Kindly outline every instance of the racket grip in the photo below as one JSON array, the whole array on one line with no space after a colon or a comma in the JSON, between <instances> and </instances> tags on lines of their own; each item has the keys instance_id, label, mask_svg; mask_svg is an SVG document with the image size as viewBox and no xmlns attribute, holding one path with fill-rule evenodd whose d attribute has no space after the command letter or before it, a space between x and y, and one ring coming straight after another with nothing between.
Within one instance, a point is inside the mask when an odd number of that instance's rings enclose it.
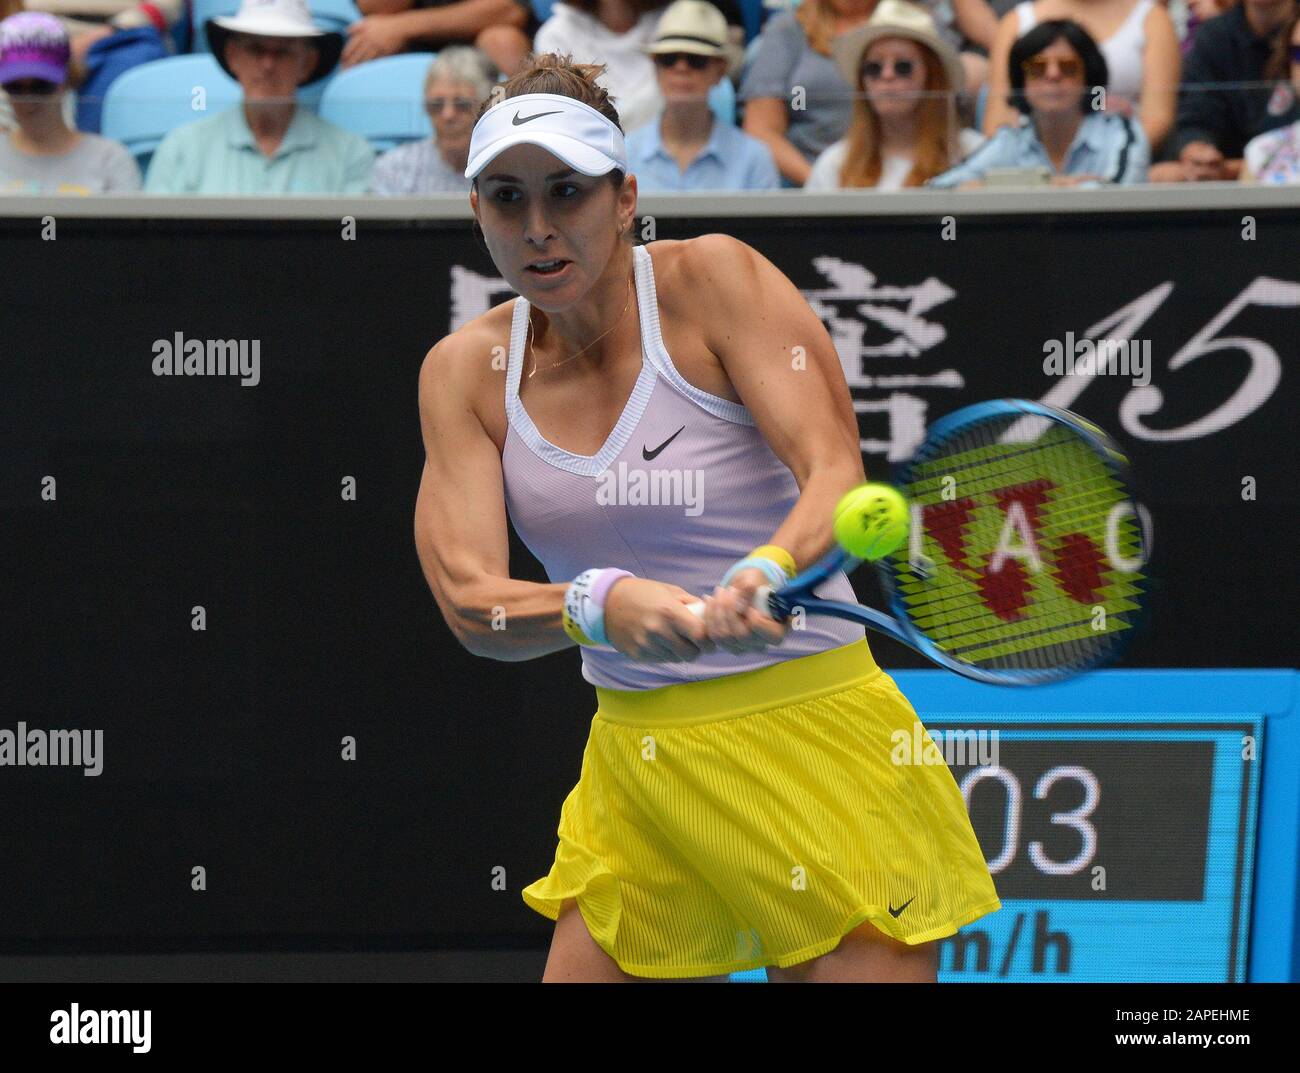
<instances>
[{"instance_id":1,"label":"racket grip","mask_svg":"<svg viewBox=\"0 0 1300 1073\"><path fill-rule=\"evenodd\" d=\"M751 601L753 606L762 613L771 617L769 602L769 597L773 590L769 585L763 585L755 590ZM703 615L706 603L698 600L685 606L687 610L699 616Z\"/></svg>"}]
</instances>

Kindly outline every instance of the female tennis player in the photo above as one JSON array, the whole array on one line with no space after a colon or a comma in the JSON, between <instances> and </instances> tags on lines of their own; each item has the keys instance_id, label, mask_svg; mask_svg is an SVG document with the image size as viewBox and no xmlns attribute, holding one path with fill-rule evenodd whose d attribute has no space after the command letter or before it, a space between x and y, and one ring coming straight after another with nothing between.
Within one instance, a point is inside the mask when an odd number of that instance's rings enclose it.
<instances>
[{"instance_id":1,"label":"female tennis player","mask_svg":"<svg viewBox=\"0 0 1300 1073\"><path fill-rule=\"evenodd\" d=\"M632 237L638 198L615 108L595 79L603 68L544 53L508 82L476 121L466 170L477 227L498 271L518 294L436 343L420 369L419 404L426 456L414 532L424 573L449 627L471 653L506 661L532 659L577 644L597 702L578 782L562 806L553 868L521 892L527 905L557 922L543 981L715 978L766 965L771 981L934 981L938 940L1000 905L954 778L944 764L896 763L898 736L911 737L918 716L872 657L861 625L821 618L779 625L748 602L758 585L781 583L829 549L834 505L845 491L864 480L855 415L835 349L820 320L790 281L756 250L722 233L638 246ZM509 578L507 513L553 583ZM840 600L855 599L842 571L822 591ZM687 608L703 595L702 616Z\"/></svg>"}]
</instances>

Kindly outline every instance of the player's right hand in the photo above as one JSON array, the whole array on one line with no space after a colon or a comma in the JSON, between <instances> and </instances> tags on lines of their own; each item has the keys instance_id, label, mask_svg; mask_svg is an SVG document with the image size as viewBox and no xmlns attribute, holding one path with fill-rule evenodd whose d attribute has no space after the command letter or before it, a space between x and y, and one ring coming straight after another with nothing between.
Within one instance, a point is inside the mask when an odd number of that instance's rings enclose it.
<instances>
[{"instance_id":1,"label":"player's right hand","mask_svg":"<svg viewBox=\"0 0 1300 1073\"><path fill-rule=\"evenodd\" d=\"M677 585L634 577L619 578L611 587L605 599L605 632L610 643L620 652L632 659L644 662L691 662L716 648L702 619L686 608L698 598Z\"/></svg>"}]
</instances>

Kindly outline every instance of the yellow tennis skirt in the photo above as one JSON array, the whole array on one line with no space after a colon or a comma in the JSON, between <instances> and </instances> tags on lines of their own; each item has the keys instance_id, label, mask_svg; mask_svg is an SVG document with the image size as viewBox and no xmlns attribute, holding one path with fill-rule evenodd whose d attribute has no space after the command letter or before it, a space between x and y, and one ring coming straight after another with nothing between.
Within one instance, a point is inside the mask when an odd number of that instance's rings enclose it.
<instances>
[{"instance_id":1,"label":"yellow tennis skirt","mask_svg":"<svg viewBox=\"0 0 1300 1073\"><path fill-rule=\"evenodd\" d=\"M642 691L597 689L598 701L578 781L562 805L555 859L549 874L521 891L527 905L554 921L565 899L574 899L594 940L630 975L657 978L715 975L770 965L786 967L831 951L863 920L905 944L934 941L1001 906L955 780L944 763L897 763L901 735L911 744L918 716L890 677L875 664L865 639L849 645L740 674Z\"/></svg>"}]
</instances>

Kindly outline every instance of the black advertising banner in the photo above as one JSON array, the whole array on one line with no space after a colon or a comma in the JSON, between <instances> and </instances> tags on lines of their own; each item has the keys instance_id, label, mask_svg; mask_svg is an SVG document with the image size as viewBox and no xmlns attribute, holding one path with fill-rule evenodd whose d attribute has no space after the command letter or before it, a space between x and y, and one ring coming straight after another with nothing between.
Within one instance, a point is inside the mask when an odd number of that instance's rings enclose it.
<instances>
[{"instance_id":1,"label":"black advertising banner","mask_svg":"<svg viewBox=\"0 0 1300 1073\"><path fill-rule=\"evenodd\" d=\"M516 891L549 868L559 804L577 776L594 699L571 651L527 663L488 662L461 651L442 622L416 562L411 523L422 459L415 379L426 351L440 337L512 295L463 221L361 221L350 240L335 221L60 220L57 241L43 241L36 220L0 219L7 288L0 323L3 460L0 471L6 714L0 728L101 727L107 759L99 775L37 766L3 769L1 850L11 882L0 897L0 948L105 940L142 948L205 936L292 942L330 936L432 945L546 934L545 922L523 908ZM972 402L1013 395L1065 405L1107 428L1128 452L1152 520L1158 594L1128 665L1150 667L1293 666L1295 360L1300 349L1300 216L1260 209L1248 239L1238 212L1166 212L927 218L655 219L658 239L723 230L775 261L805 295L835 341L854 397L869 475L883 477L921 441L927 421ZM221 340L238 376L166 375L166 358L193 340ZM887 668L923 665L912 653L873 637L873 649ZM515 575L541 581L541 568L512 540ZM349 746L364 763L339 762Z\"/></svg>"}]
</instances>

